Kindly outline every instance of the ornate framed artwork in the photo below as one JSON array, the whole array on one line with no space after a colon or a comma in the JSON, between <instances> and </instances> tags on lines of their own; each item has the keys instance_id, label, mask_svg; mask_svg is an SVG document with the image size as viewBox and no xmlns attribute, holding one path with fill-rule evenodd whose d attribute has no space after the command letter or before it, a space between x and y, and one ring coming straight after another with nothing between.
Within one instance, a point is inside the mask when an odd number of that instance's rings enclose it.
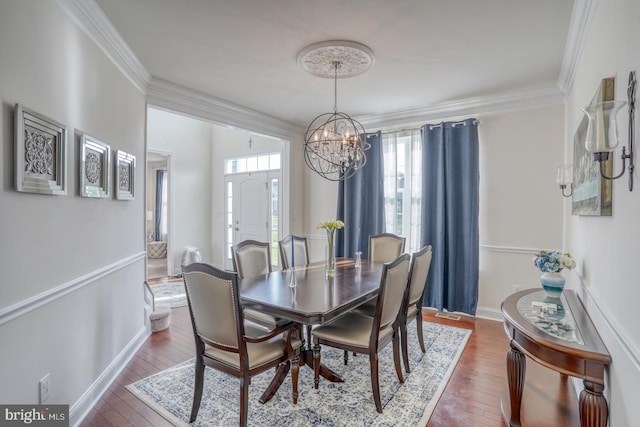
<instances>
[{"instance_id":1,"label":"ornate framed artwork","mask_svg":"<svg viewBox=\"0 0 640 427\"><path fill-rule=\"evenodd\" d=\"M612 181L601 177L598 162L593 160L591 154L586 151L585 142L588 125L588 120L585 115L580 123L574 137L573 166L573 176L572 215L593 216L612 216ZM591 104L598 102L614 100L614 89L615 77L601 79L602 80L592 99ZM603 165L604 171L610 176L612 172L613 159L609 158Z\"/></svg>"},{"instance_id":2,"label":"ornate framed artwork","mask_svg":"<svg viewBox=\"0 0 640 427\"><path fill-rule=\"evenodd\" d=\"M66 161L67 153L67 127L62 124L25 108L21 104L16 104L14 112L15 126L15 186L17 191L35 193L55 195L67 195L67 165Z\"/></svg>"},{"instance_id":3,"label":"ornate framed artwork","mask_svg":"<svg viewBox=\"0 0 640 427\"><path fill-rule=\"evenodd\" d=\"M135 172L136 160L134 156L118 149L116 156L116 199L121 200L133 200L135 192Z\"/></svg>"},{"instance_id":4,"label":"ornate framed artwork","mask_svg":"<svg viewBox=\"0 0 640 427\"><path fill-rule=\"evenodd\" d=\"M80 166L80 194L82 197L101 198L106 198L110 196L111 182L111 150L110 146L86 134L82 134L81 141Z\"/></svg>"}]
</instances>

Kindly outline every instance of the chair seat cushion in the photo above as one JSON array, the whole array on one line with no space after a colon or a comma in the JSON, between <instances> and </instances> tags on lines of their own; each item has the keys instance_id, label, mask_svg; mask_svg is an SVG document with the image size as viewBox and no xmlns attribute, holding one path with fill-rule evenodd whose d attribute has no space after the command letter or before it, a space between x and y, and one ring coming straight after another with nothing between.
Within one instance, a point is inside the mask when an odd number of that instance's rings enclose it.
<instances>
[{"instance_id":1,"label":"chair seat cushion","mask_svg":"<svg viewBox=\"0 0 640 427\"><path fill-rule=\"evenodd\" d=\"M249 369L253 369L283 357L285 353L282 334L263 342L257 343L247 343L247 350L249 362ZM225 351L206 345L205 348L205 355L228 365L236 369L240 370L239 354ZM245 323L245 334L250 337L258 337L264 335L267 331L263 328ZM292 337L291 341L293 349L299 349L303 343L298 338Z\"/></svg>"},{"instance_id":2,"label":"chair seat cushion","mask_svg":"<svg viewBox=\"0 0 640 427\"><path fill-rule=\"evenodd\" d=\"M372 317L375 315L375 311L377 306L377 298L373 298L375 299L370 300L354 309L354 312L366 315Z\"/></svg>"},{"instance_id":3,"label":"chair seat cushion","mask_svg":"<svg viewBox=\"0 0 640 427\"><path fill-rule=\"evenodd\" d=\"M373 324L373 317L353 312L351 312L327 324L319 326L313 329L312 336L338 344L342 344L362 348L363 350L368 348ZM382 342L393 333L393 328L389 325L380 332L379 341Z\"/></svg>"},{"instance_id":4,"label":"chair seat cushion","mask_svg":"<svg viewBox=\"0 0 640 427\"><path fill-rule=\"evenodd\" d=\"M250 308L246 308L242 310L246 319L269 327L273 329L277 326L281 326L291 321L277 317L267 314L261 312Z\"/></svg>"}]
</instances>

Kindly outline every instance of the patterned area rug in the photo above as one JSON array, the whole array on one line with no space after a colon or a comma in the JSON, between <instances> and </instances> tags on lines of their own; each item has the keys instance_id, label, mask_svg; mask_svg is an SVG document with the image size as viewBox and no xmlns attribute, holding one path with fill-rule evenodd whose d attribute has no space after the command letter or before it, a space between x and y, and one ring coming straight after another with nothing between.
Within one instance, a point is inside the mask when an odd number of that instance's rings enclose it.
<instances>
[{"instance_id":1,"label":"patterned area rug","mask_svg":"<svg viewBox=\"0 0 640 427\"><path fill-rule=\"evenodd\" d=\"M186 293L183 280L180 280L155 284L150 286L152 292L154 296L155 306L158 307L170 307L170 308L186 306L187 304Z\"/></svg>"},{"instance_id":2,"label":"patterned area rug","mask_svg":"<svg viewBox=\"0 0 640 427\"><path fill-rule=\"evenodd\" d=\"M266 427L286 425L297 426L421 426L426 424L453 371L472 331L433 323L423 322L427 353L423 355L417 342L415 323L409 326L409 355L412 372L405 376L405 384L400 384L395 373L391 343L380 354L379 365L380 385L384 414L376 413L371 388L369 362L367 355L350 356L348 366L343 365L343 351L326 347L322 348L322 362L342 376L345 383L331 383L321 378L319 390L313 389L313 371L307 367L301 367L299 378L299 397L297 405L293 405L291 398L291 376L287 377L274 397L264 405L257 402L275 372L271 370L252 378L249 394L248 425ZM188 422L193 398L194 362L191 360L127 386L131 392L176 426L189 426ZM239 380L206 367L203 396L198 416L192 426L210 426L237 425L239 418Z\"/></svg>"}]
</instances>

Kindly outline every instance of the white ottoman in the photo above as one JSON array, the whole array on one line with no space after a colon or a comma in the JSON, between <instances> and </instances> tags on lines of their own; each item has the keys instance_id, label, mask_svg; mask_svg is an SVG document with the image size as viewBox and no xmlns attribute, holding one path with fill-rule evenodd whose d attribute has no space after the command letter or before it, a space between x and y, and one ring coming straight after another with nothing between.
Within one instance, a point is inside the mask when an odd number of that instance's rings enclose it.
<instances>
[{"instance_id":1,"label":"white ottoman","mask_svg":"<svg viewBox=\"0 0 640 427\"><path fill-rule=\"evenodd\" d=\"M167 307L159 307L151 313L150 317L151 331L156 332L164 330L169 327L171 314L171 309Z\"/></svg>"}]
</instances>

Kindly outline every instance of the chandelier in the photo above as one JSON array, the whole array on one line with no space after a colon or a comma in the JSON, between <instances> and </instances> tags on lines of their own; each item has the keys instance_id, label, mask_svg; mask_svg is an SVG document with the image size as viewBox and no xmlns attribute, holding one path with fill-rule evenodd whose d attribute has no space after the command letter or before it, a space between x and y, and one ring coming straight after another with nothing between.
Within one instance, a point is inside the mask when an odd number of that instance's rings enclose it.
<instances>
[{"instance_id":1,"label":"chandelier","mask_svg":"<svg viewBox=\"0 0 640 427\"><path fill-rule=\"evenodd\" d=\"M316 76L334 79L334 103L333 112L320 114L309 125L304 136L304 156L307 166L324 178L334 182L353 177L366 163L366 152L371 146L366 141L366 133L364 127L357 121L337 108L337 79L354 76L365 72L373 65L374 59L373 52L367 47L358 43L346 41L330 41L313 44L304 49L298 56L298 62L304 70Z\"/></svg>"}]
</instances>

